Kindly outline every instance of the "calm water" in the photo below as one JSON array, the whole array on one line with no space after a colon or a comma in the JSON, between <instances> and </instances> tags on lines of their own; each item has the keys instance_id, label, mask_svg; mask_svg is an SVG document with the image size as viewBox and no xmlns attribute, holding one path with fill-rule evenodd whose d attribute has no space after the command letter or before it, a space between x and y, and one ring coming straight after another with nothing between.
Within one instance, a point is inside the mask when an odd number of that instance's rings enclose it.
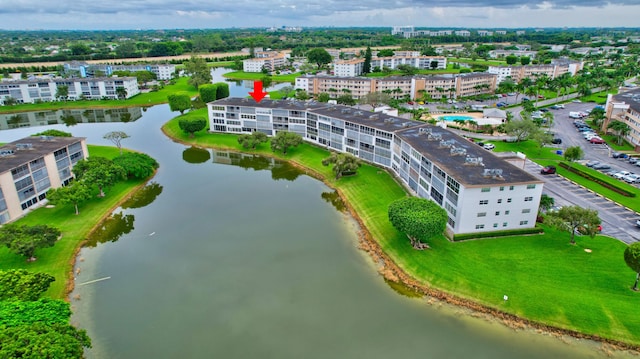
<instances>
[{"instance_id":1,"label":"calm water","mask_svg":"<svg viewBox=\"0 0 640 359\"><path fill-rule=\"evenodd\" d=\"M151 154L162 164L152 184L134 200L124 204L78 256L76 289L72 294L73 322L88 331L94 347L86 353L89 358L412 358L590 358L605 357L596 344L557 339L529 332L515 332L500 325L465 315L459 309L430 304L424 299L401 296L386 284L367 255L357 249L356 226L350 218L336 209L341 205L330 188L284 164L257 157L200 149L173 143L158 128L173 116L165 105L149 108L138 121L125 123L102 123L52 126L86 138L90 144L110 144L101 137L109 131L121 130L131 135L122 145ZM37 128L0 131L0 141L10 141L44 129ZM90 284L82 283L109 277Z\"/></svg>"}]
</instances>

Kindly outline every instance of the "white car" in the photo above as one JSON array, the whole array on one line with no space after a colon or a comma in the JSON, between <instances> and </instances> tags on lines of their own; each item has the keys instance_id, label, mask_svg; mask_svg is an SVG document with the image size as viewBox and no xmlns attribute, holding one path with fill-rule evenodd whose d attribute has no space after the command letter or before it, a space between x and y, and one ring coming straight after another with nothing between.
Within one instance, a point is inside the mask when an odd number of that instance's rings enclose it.
<instances>
[{"instance_id":1,"label":"white car","mask_svg":"<svg viewBox=\"0 0 640 359\"><path fill-rule=\"evenodd\" d=\"M591 133L586 133L582 136L588 141L592 139L592 138L599 137L596 133L590 132Z\"/></svg>"},{"instance_id":2,"label":"white car","mask_svg":"<svg viewBox=\"0 0 640 359\"><path fill-rule=\"evenodd\" d=\"M483 145L483 148L487 150L491 150L495 148L495 145L491 143L488 143Z\"/></svg>"},{"instance_id":3,"label":"white car","mask_svg":"<svg viewBox=\"0 0 640 359\"><path fill-rule=\"evenodd\" d=\"M620 171L615 174L612 176L618 179L622 179L626 176L631 174L630 172L626 171Z\"/></svg>"},{"instance_id":4,"label":"white car","mask_svg":"<svg viewBox=\"0 0 640 359\"><path fill-rule=\"evenodd\" d=\"M634 174L630 174L624 177L623 176L623 180L628 183L639 183L640 181L640 175Z\"/></svg>"}]
</instances>

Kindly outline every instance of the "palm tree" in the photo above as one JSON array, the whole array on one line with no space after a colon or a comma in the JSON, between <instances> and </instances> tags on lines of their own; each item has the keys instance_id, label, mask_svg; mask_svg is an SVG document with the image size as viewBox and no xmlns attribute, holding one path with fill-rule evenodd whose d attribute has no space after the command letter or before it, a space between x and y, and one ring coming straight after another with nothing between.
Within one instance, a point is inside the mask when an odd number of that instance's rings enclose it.
<instances>
[{"instance_id":1,"label":"palm tree","mask_svg":"<svg viewBox=\"0 0 640 359\"><path fill-rule=\"evenodd\" d=\"M613 120L609 125L610 126L607 127L616 132L617 136L617 143L618 145L622 145L623 139L624 136L628 135L631 129L630 128L626 123L617 120Z\"/></svg>"},{"instance_id":2,"label":"palm tree","mask_svg":"<svg viewBox=\"0 0 640 359\"><path fill-rule=\"evenodd\" d=\"M126 99L126 98L128 94L126 88L122 87L117 87L116 90L116 94L118 99Z\"/></svg>"}]
</instances>

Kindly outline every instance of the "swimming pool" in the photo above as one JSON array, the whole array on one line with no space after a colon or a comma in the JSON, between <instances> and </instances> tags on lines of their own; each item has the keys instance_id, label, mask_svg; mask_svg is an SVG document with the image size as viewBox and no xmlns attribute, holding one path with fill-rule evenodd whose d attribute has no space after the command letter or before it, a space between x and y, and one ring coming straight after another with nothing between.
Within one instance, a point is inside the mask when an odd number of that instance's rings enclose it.
<instances>
[{"instance_id":1,"label":"swimming pool","mask_svg":"<svg viewBox=\"0 0 640 359\"><path fill-rule=\"evenodd\" d=\"M445 121L460 121L477 120L473 117L469 116L462 116L448 115L446 116L439 116L439 119Z\"/></svg>"}]
</instances>

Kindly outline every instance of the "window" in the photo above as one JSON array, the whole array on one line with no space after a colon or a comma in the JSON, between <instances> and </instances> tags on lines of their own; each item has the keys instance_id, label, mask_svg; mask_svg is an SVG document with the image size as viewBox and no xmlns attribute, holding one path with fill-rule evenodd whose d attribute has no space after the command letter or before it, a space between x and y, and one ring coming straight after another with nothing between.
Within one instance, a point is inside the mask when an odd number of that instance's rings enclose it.
<instances>
[{"instance_id":1,"label":"window","mask_svg":"<svg viewBox=\"0 0 640 359\"><path fill-rule=\"evenodd\" d=\"M507 227L507 222L503 222L502 226L505 227Z\"/></svg>"},{"instance_id":2,"label":"window","mask_svg":"<svg viewBox=\"0 0 640 359\"><path fill-rule=\"evenodd\" d=\"M504 186L502 186L500 187L499 188L500 191L504 191Z\"/></svg>"},{"instance_id":3,"label":"window","mask_svg":"<svg viewBox=\"0 0 640 359\"><path fill-rule=\"evenodd\" d=\"M534 184L529 184L528 186L527 184L527 189L535 189L536 187L536 185Z\"/></svg>"},{"instance_id":4,"label":"window","mask_svg":"<svg viewBox=\"0 0 640 359\"><path fill-rule=\"evenodd\" d=\"M478 214L477 212L477 217L484 217L486 216L486 212L479 212Z\"/></svg>"},{"instance_id":5,"label":"window","mask_svg":"<svg viewBox=\"0 0 640 359\"><path fill-rule=\"evenodd\" d=\"M507 209L505 212L505 215L509 215L510 213L509 209L508 211Z\"/></svg>"},{"instance_id":6,"label":"window","mask_svg":"<svg viewBox=\"0 0 640 359\"><path fill-rule=\"evenodd\" d=\"M481 205L486 205L488 204L488 200L480 200L479 203Z\"/></svg>"},{"instance_id":7,"label":"window","mask_svg":"<svg viewBox=\"0 0 640 359\"><path fill-rule=\"evenodd\" d=\"M523 208L522 213L529 213L532 211L529 209L524 209Z\"/></svg>"},{"instance_id":8,"label":"window","mask_svg":"<svg viewBox=\"0 0 640 359\"><path fill-rule=\"evenodd\" d=\"M498 204L502 203L502 199L498 199L497 202Z\"/></svg>"},{"instance_id":9,"label":"window","mask_svg":"<svg viewBox=\"0 0 640 359\"><path fill-rule=\"evenodd\" d=\"M520 225L527 225L528 223L528 221L524 220L526 221L520 221Z\"/></svg>"},{"instance_id":10,"label":"window","mask_svg":"<svg viewBox=\"0 0 640 359\"><path fill-rule=\"evenodd\" d=\"M483 188L482 187L481 192L490 192L490 188Z\"/></svg>"},{"instance_id":11,"label":"window","mask_svg":"<svg viewBox=\"0 0 640 359\"><path fill-rule=\"evenodd\" d=\"M493 228L497 228L498 227L498 223L494 223L493 226Z\"/></svg>"},{"instance_id":12,"label":"window","mask_svg":"<svg viewBox=\"0 0 640 359\"><path fill-rule=\"evenodd\" d=\"M514 186L509 186L509 190L514 190Z\"/></svg>"},{"instance_id":13,"label":"window","mask_svg":"<svg viewBox=\"0 0 640 359\"><path fill-rule=\"evenodd\" d=\"M496 211L495 214L497 216L501 215L500 214L500 211Z\"/></svg>"},{"instance_id":14,"label":"window","mask_svg":"<svg viewBox=\"0 0 640 359\"><path fill-rule=\"evenodd\" d=\"M533 200L533 197L525 197L525 202L528 202Z\"/></svg>"},{"instance_id":15,"label":"window","mask_svg":"<svg viewBox=\"0 0 640 359\"><path fill-rule=\"evenodd\" d=\"M484 229L484 224L478 224L480 225L476 225L475 228L476 229Z\"/></svg>"},{"instance_id":16,"label":"window","mask_svg":"<svg viewBox=\"0 0 640 359\"><path fill-rule=\"evenodd\" d=\"M507 201L507 203L511 203L512 202L512 198L508 198Z\"/></svg>"}]
</instances>

